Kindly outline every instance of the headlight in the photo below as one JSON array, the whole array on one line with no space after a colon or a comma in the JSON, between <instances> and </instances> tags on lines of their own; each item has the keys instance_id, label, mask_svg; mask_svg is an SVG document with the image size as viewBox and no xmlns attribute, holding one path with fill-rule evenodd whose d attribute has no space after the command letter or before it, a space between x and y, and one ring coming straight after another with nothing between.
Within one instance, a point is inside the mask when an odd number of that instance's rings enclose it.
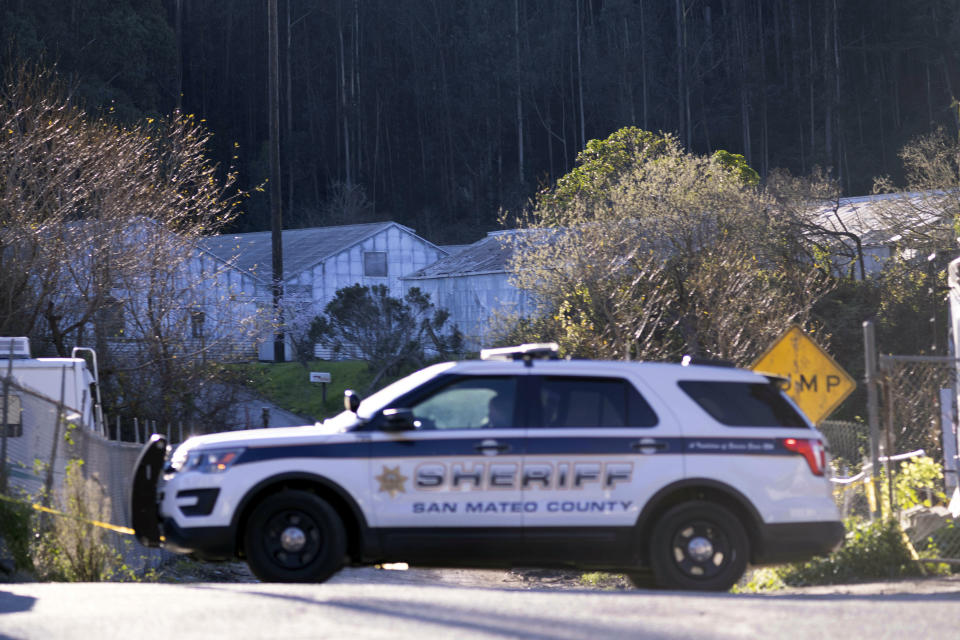
<instances>
[{"instance_id":1,"label":"headlight","mask_svg":"<svg viewBox=\"0 0 960 640\"><path fill-rule=\"evenodd\" d=\"M187 455L181 471L198 471L202 473L220 473L225 471L237 460L244 450L243 448L234 448L230 449L198 450L190 451Z\"/></svg>"},{"instance_id":2,"label":"headlight","mask_svg":"<svg viewBox=\"0 0 960 640\"><path fill-rule=\"evenodd\" d=\"M182 470L187 458L189 452L189 448L181 445L175 449L171 458L170 459L167 472L173 471L174 472L178 472Z\"/></svg>"}]
</instances>

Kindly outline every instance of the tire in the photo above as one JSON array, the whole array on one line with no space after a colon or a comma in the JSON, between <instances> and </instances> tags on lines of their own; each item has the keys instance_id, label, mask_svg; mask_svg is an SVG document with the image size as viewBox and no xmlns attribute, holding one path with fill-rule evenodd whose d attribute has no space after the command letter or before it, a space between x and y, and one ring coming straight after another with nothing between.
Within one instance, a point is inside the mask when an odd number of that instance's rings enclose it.
<instances>
[{"instance_id":1,"label":"tire","mask_svg":"<svg viewBox=\"0 0 960 640\"><path fill-rule=\"evenodd\" d=\"M677 505L665 513L656 524L651 538L650 559L657 585L662 588L673 589L714 591L727 591L743 576L749 555L749 542L742 524L730 511L718 505L702 501L694 501Z\"/></svg>"},{"instance_id":2,"label":"tire","mask_svg":"<svg viewBox=\"0 0 960 640\"><path fill-rule=\"evenodd\" d=\"M265 582L323 582L343 567L346 550L346 534L341 518L327 502L313 494L305 491L288 490L267 497L256 507L248 521L244 544L248 565L257 578Z\"/></svg>"}]
</instances>

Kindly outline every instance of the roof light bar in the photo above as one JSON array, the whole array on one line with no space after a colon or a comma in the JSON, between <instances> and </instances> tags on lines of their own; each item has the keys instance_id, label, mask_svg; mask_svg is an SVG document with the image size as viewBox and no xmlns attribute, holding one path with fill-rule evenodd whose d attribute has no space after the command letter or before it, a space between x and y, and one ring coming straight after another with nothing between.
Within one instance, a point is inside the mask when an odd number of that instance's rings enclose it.
<instances>
[{"instance_id":1,"label":"roof light bar","mask_svg":"<svg viewBox=\"0 0 960 640\"><path fill-rule=\"evenodd\" d=\"M481 350L480 355L481 360L523 360L528 362L534 359L558 359L559 346L555 343L530 343L516 346L488 349Z\"/></svg>"}]
</instances>

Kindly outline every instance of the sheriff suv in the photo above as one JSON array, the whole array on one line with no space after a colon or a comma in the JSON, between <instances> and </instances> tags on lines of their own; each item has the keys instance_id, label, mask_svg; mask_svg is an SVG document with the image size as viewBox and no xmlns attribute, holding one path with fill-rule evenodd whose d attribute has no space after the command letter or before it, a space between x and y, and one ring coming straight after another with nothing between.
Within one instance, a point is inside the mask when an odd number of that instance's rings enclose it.
<instances>
[{"instance_id":1,"label":"sheriff suv","mask_svg":"<svg viewBox=\"0 0 960 640\"><path fill-rule=\"evenodd\" d=\"M836 549L845 532L830 492L824 440L774 380L750 371L711 365L559 360L553 344L483 351L480 360L443 363L425 368L362 400L348 390L343 414L312 426L232 432L190 438L169 455L164 439L157 435L145 446L135 471L132 508L134 529L142 543L211 559L244 558L263 581L324 581L344 566L393 562L445 567L570 567L621 572L646 585L651 576L658 586L675 589L726 590L738 581L748 565L800 560Z\"/></svg>"}]
</instances>

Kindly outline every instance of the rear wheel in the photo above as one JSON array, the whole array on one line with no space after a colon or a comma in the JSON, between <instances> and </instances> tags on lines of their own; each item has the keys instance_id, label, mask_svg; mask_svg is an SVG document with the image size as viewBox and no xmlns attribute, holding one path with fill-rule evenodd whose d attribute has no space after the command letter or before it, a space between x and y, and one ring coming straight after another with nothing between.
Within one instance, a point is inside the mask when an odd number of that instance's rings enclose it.
<instances>
[{"instance_id":1,"label":"rear wheel","mask_svg":"<svg viewBox=\"0 0 960 640\"><path fill-rule=\"evenodd\" d=\"M670 509L655 525L651 541L650 558L657 585L663 588L717 591L730 589L745 572L749 551L749 542L742 524L729 510L718 505L701 501L695 501L678 505Z\"/></svg>"},{"instance_id":2,"label":"rear wheel","mask_svg":"<svg viewBox=\"0 0 960 640\"><path fill-rule=\"evenodd\" d=\"M324 500L309 492L289 490L266 497L255 509L248 522L245 539L245 550L248 564L256 577L265 582L323 582L342 567L346 550L346 535L342 521L334 509Z\"/></svg>"}]
</instances>

